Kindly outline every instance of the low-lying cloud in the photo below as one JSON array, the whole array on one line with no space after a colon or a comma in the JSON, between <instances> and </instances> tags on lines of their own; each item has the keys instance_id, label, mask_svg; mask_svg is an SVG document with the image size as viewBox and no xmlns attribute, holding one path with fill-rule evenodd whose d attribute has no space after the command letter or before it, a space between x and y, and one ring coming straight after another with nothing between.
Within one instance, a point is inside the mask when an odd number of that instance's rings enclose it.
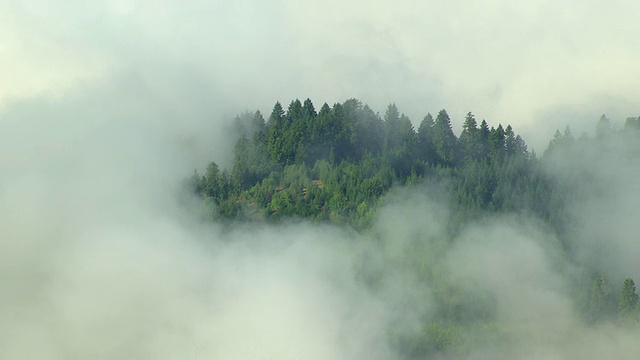
<instances>
[{"instance_id":1,"label":"low-lying cloud","mask_svg":"<svg viewBox=\"0 0 640 360\"><path fill-rule=\"evenodd\" d=\"M357 2L338 8L331 3L255 2L176 2L118 1L89 5L67 0L63 7L40 1L0 4L0 116L0 358L15 359L213 359L399 359L413 356L406 339L428 342L429 326L447 317L472 323L460 335L464 352L441 356L475 359L632 359L639 350L634 331L614 323L587 325L579 312L576 284L591 279L585 268L599 269L615 283L638 274L636 235L637 161L607 148L562 157L548 170L560 180L577 175L596 182L595 192L568 204L574 216L566 234L572 256L561 246L559 236L539 221L510 214L458 226L440 189L417 187L388 195L370 230L363 233L302 222L275 225L202 223L197 216L197 200L185 201L179 184L194 171L212 160L229 166L233 139L223 119L258 107L266 114L274 102L307 97L330 103L355 96L380 111L392 100L415 121L445 106L459 123L468 110L493 122L511 123L539 147L567 120L578 134L604 111L618 118L633 114L638 88L626 82L633 77L639 47L626 41L637 25L632 8L563 2L523 6L496 3L480 8L468 2L410 4L401 2L373 9ZM477 312L440 315L442 298ZM484 300L474 307L464 301L471 296Z\"/></svg>"}]
</instances>

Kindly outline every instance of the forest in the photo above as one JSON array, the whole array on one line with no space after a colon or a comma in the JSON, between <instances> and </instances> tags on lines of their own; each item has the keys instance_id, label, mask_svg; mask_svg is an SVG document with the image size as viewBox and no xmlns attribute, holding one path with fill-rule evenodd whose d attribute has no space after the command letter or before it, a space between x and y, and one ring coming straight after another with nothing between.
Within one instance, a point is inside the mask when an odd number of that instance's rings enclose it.
<instances>
[{"instance_id":1,"label":"forest","mask_svg":"<svg viewBox=\"0 0 640 360\"><path fill-rule=\"evenodd\" d=\"M385 237L375 224L384 208L423 193L429 193L428 199L448 210L445 230L437 235L447 249L455 247L465 225L490 223L496 217L509 217L518 223L535 221L553 235L559 256L577 270L563 273L571 285L568 292L584 323L594 327L612 323L626 329L636 328L640 317L640 307L632 274L609 274L606 268L584 259L575 240L584 219L576 214L576 205L605 200L612 185L591 168L601 162L636 158L640 150L640 118L629 117L618 130L604 114L595 124L594 136L583 134L576 138L569 127L557 131L542 154L530 151L522 138L510 124L490 124L468 112L458 137L454 132L449 116L443 108L436 115L426 114L416 129L410 119L392 102L382 116L358 100L350 99L333 105L323 104L318 112L309 98L302 102L296 99L285 108L278 101L267 119L258 111L238 115L233 124L236 141L232 167L223 169L212 161L203 173L195 172L187 182L188 190L200 199L201 217L205 220L237 225L258 223L279 224L300 222L341 227L370 239ZM388 331L390 340L409 359L437 356L465 357L479 344L509 341L497 312L496 299L486 292L470 290L447 275L437 257L438 249L426 243L427 234L417 233L412 241L413 250L397 265L407 269L433 290L437 311L422 322L419 331L407 333ZM385 269L374 269L365 262L360 271L368 276L367 286L375 289L385 276Z\"/></svg>"}]
</instances>

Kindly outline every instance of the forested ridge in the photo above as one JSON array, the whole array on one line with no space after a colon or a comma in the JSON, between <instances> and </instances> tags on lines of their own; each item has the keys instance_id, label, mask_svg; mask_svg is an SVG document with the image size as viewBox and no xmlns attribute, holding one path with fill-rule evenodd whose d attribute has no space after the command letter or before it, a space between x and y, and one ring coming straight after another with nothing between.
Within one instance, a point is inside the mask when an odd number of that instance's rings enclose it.
<instances>
[{"instance_id":1,"label":"forested ridge","mask_svg":"<svg viewBox=\"0 0 640 360\"><path fill-rule=\"evenodd\" d=\"M430 114L426 115L416 131L409 118L400 112L394 103L388 106L383 118L354 98L330 107L325 103L317 113L311 99L291 102L286 112L280 103L276 103L270 116L265 120L260 112L244 114L236 118L236 126L242 134L236 143L232 168L222 170L213 161L202 176L194 174L192 184L196 193L214 204L219 217L235 219L275 219L292 216L364 228L368 225L380 197L393 187L426 182L439 183L444 179L451 180L446 186L461 209L472 211L492 211L515 210L529 211L547 219L550 215L549 184L539 171L535 154L531 154L522 138L508 125L489 126L486 121L478 122L472 113L468 113L459 139L453 132L450 119L446 111L442 109L435 118Z\"/></svg>"},{"instance_id":2,"label":"forested ridge","mask_svg":"<svg viewBox=\"0 0 640 360\"><path fill-rule=\"evenodd\" d=\"M278 102L266 120L259 111L238 115L234 125L239 136L235 146L233 166L223 170L212 161L202 175L195 171L189 182L190 189L201 198L205 218L234 222L279 222L287 218L346 226L361 232L368 232L391 189L429 190L443 197L453 215L449 239L453 238L460 224L502 214L509 214L542 222L556 235L564 257L575 262L571 239L578 224L572 206L587 198L597 200L608 184L593 178L584 168L567 166L574 162L588 163L591 154L605 154L618 143L636 144L603 156L632 157L638 153L640 118L629 118L618 131L603 114L596 126L595 136L583 135L576 139L569 128L556 132L542 155L535 154L509 124L491 124L477 120L471 112L466 115L460 135L454 133L449 116L445 110L424 117L417 128L394 104L390 104L382 117L355 98L330 106L325 103L317 112L311 100L293 100L286 109ZM424 325L423 336L398 336L396 341L410 359L432 354L463 354L474 341L494 341L503 337L492 300L458 287L437 271L437 265L424 271L424 265L419 271L420 276L432 284L439 307L437 315ZM640 317L640 309L632 274L621 284L612 283L600 267L584 267L581 274L572 276L575 287L570 291L586 323L595 324L605 321L636 323ZM563 177L553 172L556 167L563 168Z\"/></svg>"}]
</instances>

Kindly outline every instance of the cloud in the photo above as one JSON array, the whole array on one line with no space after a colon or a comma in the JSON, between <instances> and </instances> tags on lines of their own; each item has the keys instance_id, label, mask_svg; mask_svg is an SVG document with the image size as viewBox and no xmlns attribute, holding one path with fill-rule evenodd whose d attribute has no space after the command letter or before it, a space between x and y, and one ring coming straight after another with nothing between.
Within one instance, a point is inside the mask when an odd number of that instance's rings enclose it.
<instances>
[{"instance_id":1,"label":"cloud","mask_svg":"<svg viewBox=\"0 0 640 360\"><path fill-rule=\"evenodd\" d=\"M181 179L212 160L228 164L232 139L221 120L257 108L267 114L274 102L309 97L318 102L337 102L355 96L381 112L392 100L417 123L424 114L446 108L459 125L468 110L492 123L508 122L544 146L552 131L570 121L577 135L604 111L623 118L637 112L636 59L640 50L630 39L637 33L636 9L630 1L613 4L566 2L397 2L375 6L365 2L221 1L108 1L88 3L70 0L55 5L42 1L0 3L0 168L0 284L4 295L0 302L0 358L223 358L227 359L278 358L384 359L400 357L389 338L394 331L419 334L437 311L438 283L423 280L444 271L457 285L475 283L471 292L486 295L509 335L509 347L494 343L471 351L471 358L500 354L541 358L600 358L612 353L621 358L637 352L633 338L614 325L588 329L577 316L571 292L566 290L574 264L559 256L555 237L535 223L502 219L470 226L453 238L448 237L452 221L444 200L414 190L389 197L369 235L305 224L234 229L196 222L174 198ZM635 187L632 161L620 163L604 159L593 168L596 174L613 181L608 202L590 199L576 204L584 229L575 245L581 260L622 277L638 273L633 250ZM611 253L598 261L605 238Z\"/></svg>"},{"instance_id":2,"label":"cloud","mask_svg":"<svg viewBox=\"0 0 640 360\"><path fill-rule=\"evenodd\" d=\"M3 68L0 73L5 84L2 101L42 94L61 96L75 87L107 78L124 66L139 69L177 62L185 69L192 69L222 90L225 100L237 108L250 107L268 111L274 102L306 97L331 103L355 96L379 110L394 100L416 123L427 113L447 108L458 126L468 110L493 123L510 122L540 149L555 129L569 122L581 132L606 111L617 117L631 116L636 110L637 93L631 81L637 69L633 61L640 51L632 36L637 32L636 6L629 0L614 5L566 1L529 3L496 1L477 3L467 1L414 3L406 1L375 5L356 1L347 3L275 1L269 2L243 1L231 3L194 1L188 3L135 1L100 2L90 5L70 0L55 8L45 2L3 4ZM563 106L568 111L554 116L553 110ZM542 127L545 133L536 138L536 130ZM161 77L162 65L154 73Z\"/></svg>"}]
</instances>

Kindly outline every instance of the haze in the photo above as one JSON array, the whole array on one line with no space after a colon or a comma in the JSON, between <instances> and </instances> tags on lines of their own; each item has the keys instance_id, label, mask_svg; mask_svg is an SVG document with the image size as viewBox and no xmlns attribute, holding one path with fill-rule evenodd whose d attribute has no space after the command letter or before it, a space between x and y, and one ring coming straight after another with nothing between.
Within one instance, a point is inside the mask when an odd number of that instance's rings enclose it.
<instances>
[{"instance_id":1,"label":"haze","mask_svg":"<svg viewBox=\"0 0 640 360\"><path fill-rule=\"evenodd\" d=\"M493 1L479 3L470 1L400 1L373 5L360 1L343 2L247 1L102 1L89 3L70 0L57 4L37 0L28 2L6 1L0 4L0 57L3 65L0 71L0 102L6 106L17 99L42 96L60 97L89 85L101 83L125 71L154 74L145 80L155 95L173 99L206 89L193 90L194 82L206 84L207 98L220 100L230 108L233 115L249 105L267 112L274 102L298 98L322 99L330 104L353 96L381 110L392 100L416 122L428 112L446 108L458 125L469 110L491 122L511 122L531 144L535 133L547 140L556 128L570 122L576 135L587 129L582 122L596 119L603 113L618 120L633 115L639 91L631 79L640 77L635 61L640 53L640 46L636 40L638 7L633 1L604 2L550 1L523 2ZM547 145L539 140L535 148Z\"/></svg>"},{"instance_id":2,"label":"haze","mask_svg":"<svg viewBox=\"0 0 640 360\"><path fill-rule=\"evenodd\" d=\"M391 334L419 333L419 319L429 319L437 311L431 294L437 284L419 282L415 266L432 265L451 279L495 300L497 318L503 322L508 343L485 345L482 328L468 333L471 359L634 359L640 350L635 334L611 323L589 328L577 314L570 282L587 264L611 273L614 282L638 274L636 208L639 200L637 160L615 156L558 158L553 174L586 173L604 181L619 179L602 191L607 201L591 198L575 203L575 249L581 264L560 255L555 234L537 220L508 216L463 226L450 247L441 240L453 215L434 189L420 186L391 193L368 234L305 222L231 227L199 220L197 199L185 200L179 190L184 179L213 160L226 167L231 164L233 140L228 134L228 120L245 110L269 113L274 103L309 97L319 105L356 97L380 113L393 101L417 125L424 115L446 108L458 133L467 111L492 123L509 123L541 154L555 130L570 125L575 135L592 129L603 112L618 124L639 112L640 44L640 9L636 2L550 1L398 1L386 3L323 1L76 1L0 1L0 290L0 359L409 359L389 339ZM599 256L605 239L612 246L606 256Z\"/></svg>"}]
</instances>

